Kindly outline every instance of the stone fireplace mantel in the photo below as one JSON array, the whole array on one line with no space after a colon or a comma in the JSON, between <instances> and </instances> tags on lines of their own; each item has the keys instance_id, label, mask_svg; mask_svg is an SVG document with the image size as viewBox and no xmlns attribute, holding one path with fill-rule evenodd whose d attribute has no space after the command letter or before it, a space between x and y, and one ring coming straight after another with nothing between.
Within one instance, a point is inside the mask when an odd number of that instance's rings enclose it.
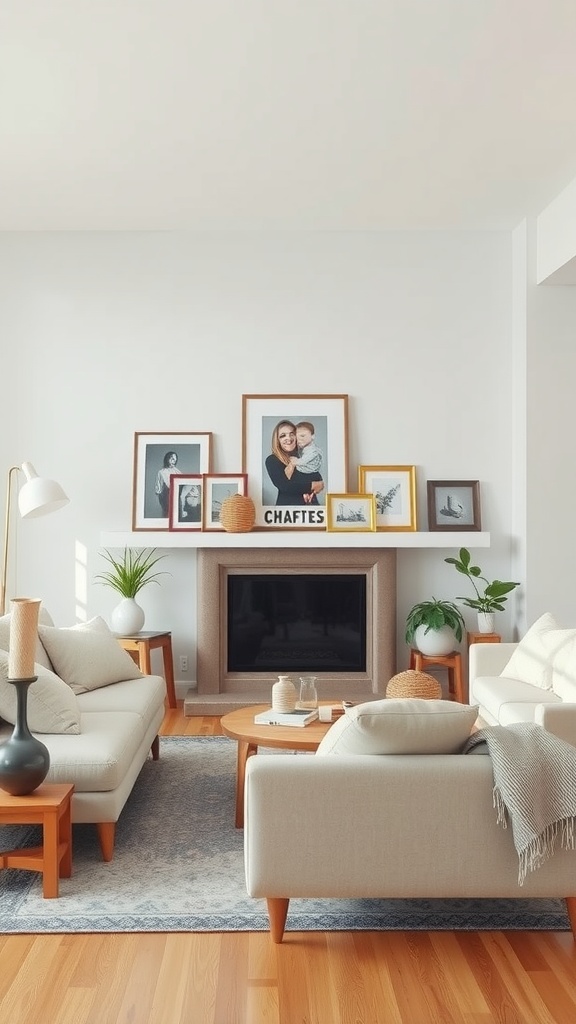
<instances>
[{"instance_id":1,"label":"stone fireplace mantel","mask_svg":"<svg viewBox=\"0 0 576 1024\"><path fill-rule=\"evenodd\" d=\"M154 547L159 548L280 548L417 548L490 547L490 532L452 531L417 531L335 532L323 530L285 530L255 530L246 533L166 531L108 532L101 534L101 546L108 548L123 548L127 546L134 548Z\"/></svg>"}]
</instances>

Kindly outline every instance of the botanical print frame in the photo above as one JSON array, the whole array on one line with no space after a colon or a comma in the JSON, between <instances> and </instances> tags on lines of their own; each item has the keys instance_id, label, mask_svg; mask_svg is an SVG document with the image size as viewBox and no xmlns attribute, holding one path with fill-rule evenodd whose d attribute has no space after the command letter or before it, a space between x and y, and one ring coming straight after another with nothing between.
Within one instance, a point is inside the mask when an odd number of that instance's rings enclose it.
<instances>
[{"instance_id":1,"label":"botanical print frame","mask_svg":"<svg viewBox=\"0 0 576 1024\"><path fill-rule=\"evenodd\" d=\"M202 530L207 531L221 531L225 529L219 519L220 509L223 501L227 498L236 494L247 495L247 474L212 474L204 476L204 486L202 512Z\"/></svg>"},{"instance_id":2,"label":"botanical print frame","mask_svg":"<svg viewBox=\"0 0 576 1024\"><path fill-rule=\"evenodd\" d=\"M480 486L478 480L456 481L434 481L428 480L427 486L428 522L430 531L481 531Z\"/></svg>"},{"instance_id":3,"label":"botanical print frame","mask_svg":"<svg viewBox=\"0 0 576 1024\"><path fill-rule=\"evenodd\" d=\"M360 493L372 493L375 497L376 513L376 531L416 532L417 526L416 495L416 475L415 466L407 465L377 466L373 465L367 466L360 465L358 469L358 485Z\"/></svg>"},{"instance_id":4,"label":"botanical print frame","mask_svg":"<svg viewBox=\"0 0 576 1024\"><path fill-rule=\"evenodd\" d=\"M348 462L348 395L257 395L249 394L242 397L242 465L250 480L250 495L254 501L256 513L255 529L292 530L326 529L326 495L330 492L346 492L348 488L347 470ZM301 441L309 441L299 453L296 448L295 427L302 424L312 425L315 434L301 427ZM305 459L307 464L295 467L288 475L285 461L292 457Z\"/></svg>"},{"instance_id":5,"label":"botanical print frame","mask_svg":"<svg viewBox=\"0 0 576 1024\"><path fill-rule=\"evenodd\" d=\"M189 532L202 530L202 514L205 477L201 474L172 474L170 478L170 492L169 527L170 531L182 531Z\"/></svg>"},{"instance_id":6,"label":"botanical print frame","mask_svg":"<svg viewBox=\"0 0 576 1024\"><path fill-rule=\"evenodd\" d=\"M206 474L212 471L212 432L187 432L183 433L165 432L155 433L135 432L134 439L132 514L132 531L156 531L169 529L169 480L171 469L178 473L195 474ZM166 464L170 453L176 454L176 462L173 467Z\"/></svg>"},{"instance_id":7,"label":"botanical print frame","mask_svg":"<svg viewBox=\"0 0 576 1024\"><path fill-rule=\"evenodd\" d=\"M359 493L351 493L337 494L329 493L327 497L327 530L345 532L363 532L376 530L376 511L375 498L373 494Z\"/></svg>"}]
</instances>

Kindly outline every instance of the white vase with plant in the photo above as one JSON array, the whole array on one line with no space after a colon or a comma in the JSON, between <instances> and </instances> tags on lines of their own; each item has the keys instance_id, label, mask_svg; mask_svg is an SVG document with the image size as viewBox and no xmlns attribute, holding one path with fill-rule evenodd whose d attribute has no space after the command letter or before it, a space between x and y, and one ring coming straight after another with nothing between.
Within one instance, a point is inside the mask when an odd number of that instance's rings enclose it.
<instances>
[{"instance_id":1,"label":"white vase with plant","mask_svg":"<svg viewBox=\"0 0 576 1024\"><path fill-rule=\"evenodd\" d=\"M460 548L459 558L449 557L444 560L449 564L454 565L457 571L468 578L472 584L476 594L475 598L456 597L464 605L477 611L478 631L484 634L492 633L494 629L494 612L503 610L509 593L519 586L518 582L496 580L489 582L482 574L482 570L478 566L471 564L471 555L467 548ZM484 587L479 586L480 581Z\"/></svg>"},{"instance_id":2,"label":"white vase with plant","mask_svg":"<svg viewBox=\"0 0 576 1024\"><path fill-rule=\"evenodd\" d=\"M413 606L408 615L406 622L405 640L410 646L414 646L423 654L429 656L445 656L451 653L462 639L464 626L464 622L462 614L454 602L434 599L422 602Z\"/></svg>"},{"instance_id":3,"label":"white vase with plant","mask_svg":"<svg viewBox=\"0 0 576 1024\"><path fill-rule=\"evenodd\" d=\"M96 575L95 581L100 584L110 586L120 594L122 599L111 613L112 630L120 636L129 636L141 631L145 621L145 613L135 599L140 590L151 582L159 583L158 577L166 573L159 571L153 571L157 563L165 556L156 554L156 549L135 551L129 548L125 548L122 556L116 559L107 549L102 556L112 568Z\"/></svg>"}]
</instances>

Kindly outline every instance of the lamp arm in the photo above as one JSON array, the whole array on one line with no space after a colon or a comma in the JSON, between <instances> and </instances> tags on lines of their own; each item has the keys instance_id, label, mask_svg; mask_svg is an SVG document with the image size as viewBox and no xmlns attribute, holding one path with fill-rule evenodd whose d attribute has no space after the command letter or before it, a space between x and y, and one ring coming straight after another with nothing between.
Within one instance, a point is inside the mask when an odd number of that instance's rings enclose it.
<instances>
[{"instance_id":1,"label":"lamp arm","mask_svg":"<svg viewBox=\"0 0 576 1024\"><path fill-rule=\"evenodd\" d=\"M0 596L0 615L4 615L6 602L7 574L8 553L11 506L11 494L12 490L13 474L19 472L20 466L13 466L8 470L7 482L6 501L4 535L2 577Z\"/></svg>"}]
</instances>

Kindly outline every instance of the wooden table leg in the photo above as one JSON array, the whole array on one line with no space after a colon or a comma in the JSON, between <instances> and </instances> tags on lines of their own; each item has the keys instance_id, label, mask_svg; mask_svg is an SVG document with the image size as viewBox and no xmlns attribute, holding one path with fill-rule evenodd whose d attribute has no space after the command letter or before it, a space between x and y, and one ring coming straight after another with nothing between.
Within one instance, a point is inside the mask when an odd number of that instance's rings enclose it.
<instances>
[{"instance_id":1,"label":"wooden table leg","mask_svg":"<svg viewBox=\"0 0 576 1024\"><path fill-rule=\"evenodd\" d=\"M246 764L249 757L257 753L258 748L256 744L250 742L238 740L237 759L236 790L236 800L235 823L235 828L243 828L244 824L244 798L245 776Z\"/></svg>"},{"instance_id":2,"label":"wooden table leg","mask_svg":"<svg viewBox=\"0 0 576 1024\"><path fill-rule=\"evenodd\" d=\"M57 808L44 812L43 829L43 898L57 898L59 890L59 869L60 865L59 846L59 826Z\"/></svg>"},{"instance_id":3,"label":"wooden table leg","mask_svg":"<svg viewBox=\"0 0 576 1024\"><path fill-rule=\"evenodd\" d=\"M170 708L177 708L175 689L171 637L167 636L162 643L164 671L168 700Z\"/></svg>"}]
</instances>

